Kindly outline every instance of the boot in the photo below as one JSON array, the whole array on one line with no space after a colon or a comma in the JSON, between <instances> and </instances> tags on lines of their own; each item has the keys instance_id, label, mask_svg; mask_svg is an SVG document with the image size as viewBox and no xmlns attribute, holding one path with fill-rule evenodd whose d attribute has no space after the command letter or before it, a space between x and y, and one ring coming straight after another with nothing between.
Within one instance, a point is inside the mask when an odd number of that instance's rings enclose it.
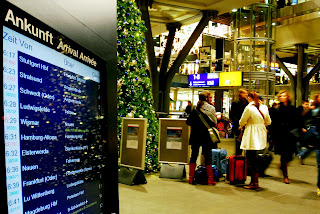
<instances>
[{"instance_id":1,"label":"boot","mask_svg":"<svg viewBox=\"0 0 320 214\"><path fill-rule=\"evenodd\" d=\"M208 185L216 185L216 183L213 179L213 174L212 167L213 166L209 165L204 166L206 167L206 170L208 178Z\"/></svg>"},{"instance_id":2,"label":"boot","mask_svg":"<svg viewBox=\"0 0 320 214\"><path fill-rule=\"evenodd\" d=\"M194 177L196 165L195 163L190 163L189 166L189 184L195 184L194 179Z\"/></svg>"},{"instance_id":3,"label":"boot","mask_svg":"<svg viewBox=\"0 0 320 214\"><path fill-rule=\"evenodd\" d=\"M282 163L280 168L283 174L283 181L285 184L289 184L290 182L288 176L288 174L287 163Z\"/></svg>"},{"instance_id":4,"label":"boot","mask_svg":"<svg viewBox=\"0 0 320 214\"><path fill-rule=\"evenodd\" d=\"M257 172L253 172L255 173L252 173L251 181L249 185L243 187L246 189L249 189L256 190L260 189L259 185L258 182L259 184L258 178L259 180L259 173Z\"/></svg>"},{"instance_id":5,"label":"boot","mask_svg":"<svg viewBox=\"0 0 320 214\"><path fill-rule=\"evenodd\" d=\"M254 172L251 172L251 177L250 175L251 179L249 185L250 186L252 186L254 182L255 178L254 180ZM245 187L245 186L244 185L244 187Z\"/></svg>"},{"instance_id":6,"label":"boot","mask_svg":"<svg viewBox=\"0 0 320 214\"><path fill-rule=\"evenodd\" d=\"M290 184L290 182L288 176L284 177L283 181L284 181L285 184Z\"/></svg>"}]
</instances>

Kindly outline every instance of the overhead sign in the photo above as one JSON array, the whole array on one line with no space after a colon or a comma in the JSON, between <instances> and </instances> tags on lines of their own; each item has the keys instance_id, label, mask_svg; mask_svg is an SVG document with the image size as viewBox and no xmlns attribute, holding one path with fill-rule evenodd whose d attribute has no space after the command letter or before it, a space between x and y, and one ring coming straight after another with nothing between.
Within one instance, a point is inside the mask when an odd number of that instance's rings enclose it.
<instances>
[{"instance_id":1,"label":"overhead sign","mask_svg":"<svg viewBox=\"0 0 320 214\"><path fill-rule=\"evenodd\" d=\"M242 72L240 71L236 71L238 72L221 72L220 75L219 82L219 86L241 86L242 84Z\"/></svg>"},{"instance_id":2,"label":"overhead sign","mask_svg":"<svg viewBox=\"0 0 320 214\"><path fill-rule=\"evenodd\" d=\"M197 74L189 75L189 87L210 87L219 86L219 74L217 73L205 73L201 74Z\"/></svg>"}]
</instances>

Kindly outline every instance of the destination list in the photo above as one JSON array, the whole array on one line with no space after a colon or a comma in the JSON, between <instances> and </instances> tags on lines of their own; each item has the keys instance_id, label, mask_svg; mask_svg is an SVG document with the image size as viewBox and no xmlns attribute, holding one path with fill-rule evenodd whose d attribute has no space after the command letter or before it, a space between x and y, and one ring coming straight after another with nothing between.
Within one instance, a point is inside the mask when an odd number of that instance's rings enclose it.
<instances>
[{"instance_id":1,"label":"destination list","mask_svg":"<svg viewBox=\"0 0 320 214\"><path fill-rule=\"evenodd\" d=\"M19 115L21 167L23 202L23 214L48 213L101 213L101 194L96 194L101 192L101 161L99 136L99 132L97 119L99 115L98 108L98 83L84 78L69 71L18 51L18 88L19 100L18 105Z\"/></svg>"}]
</instances>

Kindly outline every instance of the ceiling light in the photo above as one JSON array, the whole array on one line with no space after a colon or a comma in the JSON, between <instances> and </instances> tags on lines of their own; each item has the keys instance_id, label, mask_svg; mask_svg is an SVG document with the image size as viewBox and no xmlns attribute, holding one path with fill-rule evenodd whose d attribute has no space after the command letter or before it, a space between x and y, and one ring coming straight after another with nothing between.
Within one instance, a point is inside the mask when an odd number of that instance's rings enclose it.
<instances>
[{"instance_id":1,"label":"ceiling light","mask_svg":"<svg viewBox=\"0 0 320 214\"><path fill-rule=\"evenodd\" d=\"M232 12L237 12L237 9L232 9Z\"/></svg>"}]
</instances>

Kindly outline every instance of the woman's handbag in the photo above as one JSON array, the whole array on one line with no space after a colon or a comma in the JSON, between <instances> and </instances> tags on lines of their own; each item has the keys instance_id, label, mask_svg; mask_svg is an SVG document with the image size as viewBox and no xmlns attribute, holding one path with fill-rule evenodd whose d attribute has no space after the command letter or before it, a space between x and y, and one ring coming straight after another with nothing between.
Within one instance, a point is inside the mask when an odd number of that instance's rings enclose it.
<instances>
[{"instance_id":1,"label":"woman's handbag","mask_svg":"<svg viewBox=\"0 0 320 214\"><path fill-rule=\"evenodd\" d=\"M204 118L199 111L198 114L201 120L207 128L211 139L214 144L220 143L220 139L219 132L215 127L210 127Z\"/></svg>"}]
</instances>

